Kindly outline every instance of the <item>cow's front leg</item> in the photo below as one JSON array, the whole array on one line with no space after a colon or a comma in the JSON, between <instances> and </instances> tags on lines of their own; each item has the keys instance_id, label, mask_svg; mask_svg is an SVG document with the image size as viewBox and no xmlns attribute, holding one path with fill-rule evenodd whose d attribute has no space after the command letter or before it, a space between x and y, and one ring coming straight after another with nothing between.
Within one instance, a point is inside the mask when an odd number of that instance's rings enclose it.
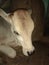
<instances>
[{"instance_id":1,"label":"cow's front leg","mask_svg":"<svg viewBox=\"0 0 49 65\"><path fill-rule=\"evenodd\" d=\"M4 45L0 45L0 51L6 55L11 58L15 58L16 54L16 51L12 48L10 46Z\"/></svg>"}]
</instances>

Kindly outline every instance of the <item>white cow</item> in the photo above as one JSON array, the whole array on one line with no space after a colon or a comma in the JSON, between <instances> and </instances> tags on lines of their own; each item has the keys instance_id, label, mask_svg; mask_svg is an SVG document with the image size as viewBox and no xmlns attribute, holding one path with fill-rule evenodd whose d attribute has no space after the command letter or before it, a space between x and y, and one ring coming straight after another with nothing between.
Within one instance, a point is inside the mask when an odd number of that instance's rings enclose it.
<instances>
[{"instance_id":1,"label":"white cow","mask_svg":"<svg viewBox=\"0 0 49 65\"><path fill-rule=\"evenodd\" d=\"M28 52L30 55L34 50L35 49L33 45L32 44L31 35L34 29L34 22L31 17L31 12L26 10L18 10L12 13L13 14L10 13L8 14L1 9L0 10L0 16L4 18L6 21L7 22L11 25L12 36L15 38L16 44L12 43L16 46L17 45L22 46L22 50L24 55L28 56ZM3 44L4 45L0 44L0 51L4 53L10 57L10 58L14 58L16 55L16 51L15 50L11 48L10 44L5 43ZM19 42L20 43L17 43L17 39ZM6 32L6 34L7 34L7 33ZM9 38L9 40L10 40L10 39ZM12 44L11 43L11 45L12 45Z\"/></svg>"}]
</instances>

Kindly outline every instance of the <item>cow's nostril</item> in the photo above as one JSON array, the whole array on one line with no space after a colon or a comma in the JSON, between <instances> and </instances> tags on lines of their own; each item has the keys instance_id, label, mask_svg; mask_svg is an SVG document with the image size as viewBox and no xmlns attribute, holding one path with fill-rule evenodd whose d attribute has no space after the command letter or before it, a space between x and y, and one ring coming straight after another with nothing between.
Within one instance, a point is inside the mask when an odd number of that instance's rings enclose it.
<instances>
[{"instance_id":1,"label":"cow's nostril","mask_svg":"<svg viewBox=\"0 0 49 65\"><path fill-rule=\"evenodd\" d=\"M32 52L27 52L29 56L30 56L36 52L34 51Z\"/></svg>"},{"instance_id":2,"label":"cow's nostril","mask_svg":"<svg viewBox=\"0 0 49 65\"><path fill-rule=\"evenodd\" d=\"M31 56L33 52L27 52L29 56Z\"/></svg>"}]
</instances>

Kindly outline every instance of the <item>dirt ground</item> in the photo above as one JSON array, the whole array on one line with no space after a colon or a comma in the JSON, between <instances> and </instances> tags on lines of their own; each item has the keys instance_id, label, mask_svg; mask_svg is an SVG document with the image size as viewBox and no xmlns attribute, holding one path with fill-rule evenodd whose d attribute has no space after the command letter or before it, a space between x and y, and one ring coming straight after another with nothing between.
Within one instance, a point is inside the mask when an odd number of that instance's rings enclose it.
<instances>
[{"instance_id":1,"label":"dirt ground","mask_svg":"<svg viewBox=\"0 0 49 65\"><path fill-rule=\"evenodd\" d=\"M32 55L27 57L22 54L20 48L15 49L17 50L17 56L13 59L9 58L2 53L0 53L0 65L49 65L49 47L45 44L38 42L34 42L35 50L35 51Z\"/></svg>"}]
</instances>

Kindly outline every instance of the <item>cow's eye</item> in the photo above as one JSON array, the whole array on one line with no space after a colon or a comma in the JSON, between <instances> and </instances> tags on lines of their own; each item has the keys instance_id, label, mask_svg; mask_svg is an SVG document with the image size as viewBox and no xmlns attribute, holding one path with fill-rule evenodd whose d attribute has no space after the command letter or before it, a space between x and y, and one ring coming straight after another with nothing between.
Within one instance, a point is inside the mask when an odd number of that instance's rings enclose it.
<instances>
[{"instance_id":1,"label":"cow's eye","mask_svg":"<svg viewBox=\"0 0 49 65\"><path fill-rule=\"evenodd\" d=\"M19 35L19 33L15 31L13 32L18 35Z\"/></svg>"}]
</instances>

